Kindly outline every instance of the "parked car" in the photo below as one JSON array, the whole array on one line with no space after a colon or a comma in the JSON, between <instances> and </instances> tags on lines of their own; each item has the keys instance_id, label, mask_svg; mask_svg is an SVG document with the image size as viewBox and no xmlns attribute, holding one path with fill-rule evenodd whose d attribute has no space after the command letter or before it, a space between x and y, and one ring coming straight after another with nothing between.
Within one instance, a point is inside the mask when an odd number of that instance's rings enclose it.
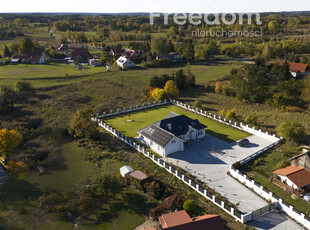
<instances>
[{"instance_id":1,"label":"parked car","mask_svg":"<svg viewBox=\"0 0 310 230\"><path fill-rule=\"evenodd\" d=\"M238 144L241 148L242 147L250 143L248 139L243 139L239 141Z\"/></svg>"}]
</instances>

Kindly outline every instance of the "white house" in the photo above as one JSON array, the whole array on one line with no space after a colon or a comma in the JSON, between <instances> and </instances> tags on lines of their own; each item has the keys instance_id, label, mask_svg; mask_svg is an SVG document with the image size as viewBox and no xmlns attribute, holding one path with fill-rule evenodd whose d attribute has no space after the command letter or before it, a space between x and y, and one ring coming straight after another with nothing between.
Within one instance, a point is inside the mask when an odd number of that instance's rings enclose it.
<instances>
[{"instance_id":1,"label":"white house","mask_svg":"<svg viewBox=\"0 0 310 230\"><path fill-rule=\"evenodd\" d=\"M202 124L197 120L194 120L184 115L178 115L172 112L166 118L142 129L136 132L139 134L139 141L149 147L158 154L162 156L167 156L172 153L184 150L184 142L194 141L203 138L205 135L205 130L206 126Z\"/></svg>"},{"instance_id":2,"label":"white house","mask_svg":"<svg viewBox=\"0 0 310 230\"><path fill-rule=\"evenodd\" d=\"M288 166L288 167L277 170L273 172L278 180L297 191L303 191L305 192L310 189L310 172L305 169L301 167L292 166Z\"/></svg>"},{"instance_id":3,"label":"white house","mask_svg":"<svg viewBox=\"0 0 310 230\"><path fill-rule=\"evenodd\" d=\"M32 52L27 59L29 59L28 61L33 64L44 64L46 62L46 58L47 58L44 52L45 51L40 50L38 51Z\"/></svg>"},{"instance_id":4,"label":"white house","mask_svg":"<svg viewBox=\"0 0 310 230\"><path fill-rule=\"evenodd\" d=\"M123 69L131 69L136 67L135 63L133 62L129 59L125 57L120 57L116 62L118 66L119 66Z\"/></svg>"}]
</instances>

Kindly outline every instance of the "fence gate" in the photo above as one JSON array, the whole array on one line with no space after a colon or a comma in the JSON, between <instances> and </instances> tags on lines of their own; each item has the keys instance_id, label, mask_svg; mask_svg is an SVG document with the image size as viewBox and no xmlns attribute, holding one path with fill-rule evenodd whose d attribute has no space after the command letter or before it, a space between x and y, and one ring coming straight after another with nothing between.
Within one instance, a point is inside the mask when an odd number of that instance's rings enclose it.
<instances>
[{"instance_id":1,"label":"fence gate","mask_svg":"<svg viewBox=\"0 0 310 230\"><path fill-rule=\"evenodd\" d=\"M275 208L275 203L270 203L272 204L268 204L268 205L261 208L257 210L252 212L252 218L253 220L259 218L259 217L264 215L269 212L273 211Z\"/></svg>"}]
</instances>

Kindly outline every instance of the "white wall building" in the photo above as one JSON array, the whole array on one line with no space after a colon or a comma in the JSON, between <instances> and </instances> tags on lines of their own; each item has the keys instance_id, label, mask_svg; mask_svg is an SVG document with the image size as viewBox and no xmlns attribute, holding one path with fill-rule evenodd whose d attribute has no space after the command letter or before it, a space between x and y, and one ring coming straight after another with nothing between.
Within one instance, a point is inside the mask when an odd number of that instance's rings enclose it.
<instances>
[{"instance_id":1,"label":"white wall building","mask_svg":"<svg viewBox=\"0 0 310 230\"><path fill-rule=\"evenodd\" d=\"M164 157L172 153L184 150L184 142L194 141L203 138L205 135L205 130L206 126L202 124L197 120L194 120L184 115L178 115L174 113L170 113L167 118L157 122L138 131L139 137L139 141L141 142L150 148L155 152Z\"/></svg>"},{"instance_id":2,"label":"white wall building","mask_svg":"<svg viewBox=\"0 0 310 230\"><path fill-rule=\"evenodd\" d=\"M136 67L135 63L133 62L129 59L125 57L120 57L116 62L118 66L119 66L123 69L131 69Z\"/></svg>"}]
</instances>

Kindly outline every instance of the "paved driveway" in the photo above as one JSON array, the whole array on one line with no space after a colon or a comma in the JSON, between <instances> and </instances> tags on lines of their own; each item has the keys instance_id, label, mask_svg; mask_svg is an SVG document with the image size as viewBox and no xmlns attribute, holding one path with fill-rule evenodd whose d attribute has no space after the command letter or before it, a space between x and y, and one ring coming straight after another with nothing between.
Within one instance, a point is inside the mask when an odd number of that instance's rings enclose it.
<instances>
[{"instance_id":1,"label":"paved driveway","mask_svg":"<svg viewBox=\"0 0 310 230\"><path fill-rule=\"evenodd\" d=\"M231 177L227 175L231 164L241 160L266 147L272 143L272 141L253 135L248 137L250 144L244 147L238 146L236 142L230 144L225 142L210 135L208 135L200 141L188 145L183 152L179 152L169 155L169 158L165 160L182 168L198 178L219 193L229 199L232 203L237 204L239 203L238 207L242 212L246 213L254 211L267 205L266 201ZM258 229L287 230L298 230L302 228L293 221L277 211L274 211L250 223L253 226ZM217 151L216 155L212 153L213 146Z\"/></svg>"},{"instance_id":2,"label":"paved driveway","mask_svg":"<svg viewBox=\"0 0 310 230\"><path fill-rule=\"evenodd\" d=\"M296 224L293 220L289 219L286 215L277 210L275 210L263 216L262 216L254 221L253 221L248 224L259 230L286 230L302 230L305 229Z\"/></svg>"},{"instance_id":3,"label":"paved driveway","mask_svg":"<svg viewBox=\"0 0 310 230\"><path fill-rule=\"evenodd\" d=\"M202 181L235 204L239 203L238 208L243 212L247 213L258 209L268 204L268 203L253 192L241 184L231 177L227 175L230 165L237 161L241 160L263 148L271 144L271 141L253 135L247 138L250 140L250 144L245 147L239 147L236 142L230 144L223 141L210 135L208 135L198 142L186 146L185 151L176 153L169 155L168 162L172 163L186 170L197 177ZM219 154L215 154L205 153L209 150L212 150L213 145Z\"/></svg>"}]
</instances>

